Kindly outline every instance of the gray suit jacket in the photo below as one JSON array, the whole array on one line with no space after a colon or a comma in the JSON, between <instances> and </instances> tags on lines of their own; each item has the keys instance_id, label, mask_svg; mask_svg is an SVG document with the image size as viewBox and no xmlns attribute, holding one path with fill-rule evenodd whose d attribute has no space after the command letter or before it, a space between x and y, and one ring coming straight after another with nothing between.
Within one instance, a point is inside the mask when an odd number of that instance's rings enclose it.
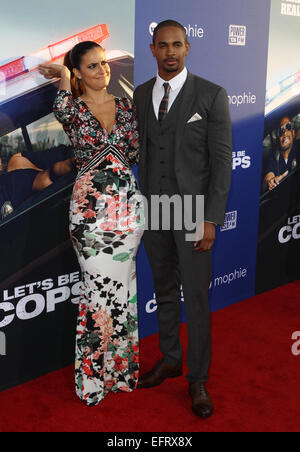
<instances>
[{"instance_id":1,"label":"gray suit jacket","mask_svg":"<svg viewBox=\"0 0 300 452\"><path fill-rule=\"evenodd\" d=\"M218 224L223 226L226 207L227 197L229 192L232 166L232 132L227 93L223 88L188 72L187 80L183 88L183 100L180 106L180 112L178 116L175 141L176 145L174 150L175 172L179 189L181 195L191 195L200 194L205 195L205 220ZM147 116L152 98L152 91L156 79L155 78L135 88L134 100L137 110L137 116L139 125L140 145L139 182L142 193L147 194ZM197 112L203 119L189 123L190 118Z\"/></svg>"}]
</instances>

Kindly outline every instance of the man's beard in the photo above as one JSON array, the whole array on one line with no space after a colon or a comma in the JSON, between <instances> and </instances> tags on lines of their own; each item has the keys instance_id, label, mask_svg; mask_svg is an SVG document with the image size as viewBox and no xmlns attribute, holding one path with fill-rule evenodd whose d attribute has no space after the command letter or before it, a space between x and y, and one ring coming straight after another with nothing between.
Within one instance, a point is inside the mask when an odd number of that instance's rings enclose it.
<instances>
[{"instance_id":1,"label":"man's beard","mask_svg":"<svg viewBox=\"0 0 300 452\"><path fill-rule=\"evenodd\" d=\"M175 66L170 67L166 64L167 60L166 61L164 66L164 70L169 73L176 72L180 69L179 68L180 65L177 59L176 62L177 60L177 65Z\"/></svg>"},{"instance_id":2,"label":"man's beard","mask_svg":"<svg viewBox=\"0 0 300 452\"><path fill-rule=\"evenodd\" d=\"M177 72L179 69L179 65L172 67L164 66L165 73L166 72L170 73Z\"/></svg>"},{"instance_id":3,"label":"man's beard","mask_svg":"<svg viewBox=\"0 0 300 452\"><path fill-rule=\"evenodd\" d=\"M179 67L174 67L172 68L165 68L165 71L169 73L176 72L177 72Z\"/></svg>"}]
</instances>

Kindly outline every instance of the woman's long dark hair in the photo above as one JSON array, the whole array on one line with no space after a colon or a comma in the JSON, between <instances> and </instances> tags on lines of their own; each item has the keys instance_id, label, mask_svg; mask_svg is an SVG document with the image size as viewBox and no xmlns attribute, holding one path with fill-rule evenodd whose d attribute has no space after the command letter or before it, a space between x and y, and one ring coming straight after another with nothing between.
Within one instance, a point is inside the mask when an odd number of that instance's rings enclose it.
<instances>
[{"instance_id":1,"label":"woman's long dark hair","mask_svg":"<svg viewBox=\"0 0 300 452\"><path fill-rule=\"evenodd\" d=\"M70 70L71 74L71 87L72 93L75 98L83 94L84 92L84 87L82 83L75 75L73 71L74 68L80 70L80 66L82 58L87 52L96 47L104 50L100 45L95 42L91 41L84 41L76 45L65 55L64 60L64 65Z\"/></svg>"}]
</instances>

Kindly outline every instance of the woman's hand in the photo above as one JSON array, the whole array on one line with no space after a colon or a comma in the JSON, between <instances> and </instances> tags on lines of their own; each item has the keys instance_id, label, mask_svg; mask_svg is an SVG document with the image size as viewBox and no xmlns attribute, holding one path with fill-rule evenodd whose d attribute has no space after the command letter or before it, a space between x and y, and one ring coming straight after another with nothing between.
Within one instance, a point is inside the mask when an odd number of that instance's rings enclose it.
<instances>
[{"instance_id":1,"label":"woman's hand","mask_svg":"<svg viewBox=\"0 0 300 452\"><path fill-rule=\"evenodd\" d=\"M71 76L71 74L69 70L66 66L57 64L52 64L47 63L43 64L40 64L38 67L40 74L44 76L44 77L48 79L57 78L66 79L70 80Z\"/></svg>"}]
</instances>

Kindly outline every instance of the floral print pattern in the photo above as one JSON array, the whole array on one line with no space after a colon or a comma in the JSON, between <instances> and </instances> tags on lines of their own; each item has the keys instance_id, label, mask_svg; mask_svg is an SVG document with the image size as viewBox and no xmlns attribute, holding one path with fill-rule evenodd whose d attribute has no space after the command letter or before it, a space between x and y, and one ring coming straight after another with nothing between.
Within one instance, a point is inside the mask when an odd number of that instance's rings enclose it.
<instances>
[{"instance_id":1,"label":"floral print pattern","mask_svg":"<svg viewBox=\"0 0 300 452\"><path fill-rule=\"evenodd\" d=\"M137 187L136 181L130 165L138 162L138 138L135 112L129 100L125 98L116 98L116 118L114 126L109 135L80 98L74 99L70 91L61 90L57 94L54 105L55 116L62 124L73 145L78 173L74 186L70 207L70 232L72 241L82 272L82 295L80 301L77 325L75 371L76 393L89 406L97 405L110 391L115 392L122 391L129 392L136 388L139 374L139 357L136 276L136 254L143 232L143 209L142 196Z\"/></svg>"}]
</instances>

